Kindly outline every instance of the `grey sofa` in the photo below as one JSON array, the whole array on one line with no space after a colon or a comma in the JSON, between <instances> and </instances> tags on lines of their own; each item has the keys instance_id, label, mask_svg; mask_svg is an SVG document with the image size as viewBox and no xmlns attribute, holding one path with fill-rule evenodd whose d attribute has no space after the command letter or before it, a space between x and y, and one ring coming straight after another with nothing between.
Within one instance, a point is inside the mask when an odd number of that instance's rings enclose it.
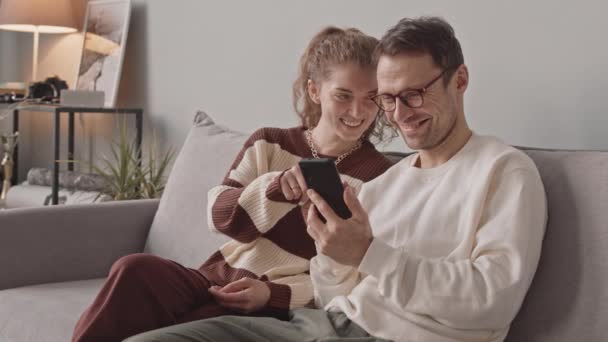
<instances>
[{"instance_id":1,"label":"grey sofa","mask_svg":"<svg viewBox=\"0 0 608 342\"><path fill-rule=\"evenodd\" d=\"M206 193L211 186L218 184L246 138L243 134L216 125L203 113L197 113L193 126L171 172L162 200L133 201L0 211L0 342L68 342L73 328L80 314L95 296L112 263L122 255L144 251L172 259L195 268L224 241L223 237L211 234L206 227ZM605 341L608 318L608 152L554 151L526 149L538 166L547 191L550 216L539 268L531 288L509 334L508 341ZM403 155L391 154L397 160Z\"/></svg>"}]
</instances>

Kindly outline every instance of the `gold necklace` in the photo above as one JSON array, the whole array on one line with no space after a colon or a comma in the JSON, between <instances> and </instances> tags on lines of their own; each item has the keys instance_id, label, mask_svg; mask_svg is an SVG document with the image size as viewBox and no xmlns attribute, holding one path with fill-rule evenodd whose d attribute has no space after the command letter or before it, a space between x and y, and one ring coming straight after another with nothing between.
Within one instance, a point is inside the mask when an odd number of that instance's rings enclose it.
<instances>
[{"instance_id":1,"label":"gold necklace","mask_svg":"<svg viewBox=\"0 0 608 342\"><path fill-rule=\"evenodd\" d=\"M305 131L305 135L310 149L312 154L315 159L319 159L320 158L318 153L314 145L312 137L312 132L310 128ZM336 165L348 156L357 150L362 146L362 142L360 138L353 148L346 152L340 155L335 159L335 163Z\"/></svg>"}]
</instances>

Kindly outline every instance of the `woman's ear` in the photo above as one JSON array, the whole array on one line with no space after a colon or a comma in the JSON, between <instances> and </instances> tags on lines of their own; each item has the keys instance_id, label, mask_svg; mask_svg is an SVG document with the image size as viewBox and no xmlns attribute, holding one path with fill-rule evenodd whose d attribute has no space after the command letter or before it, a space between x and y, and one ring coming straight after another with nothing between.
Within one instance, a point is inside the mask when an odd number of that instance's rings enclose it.
<instances>
[{"instance_id":1,"label":"woman's ear","mask_svg":"<svg viewBox=\"0 0 608 342\"><path fill-rule=\"evenodd\" d=\"M307 86L308 94L310 98L314 103L319 104L320 104L320 90L318 86L317 86L315 82L309 79L307 82Z\"/></svg>"}]
</instances>

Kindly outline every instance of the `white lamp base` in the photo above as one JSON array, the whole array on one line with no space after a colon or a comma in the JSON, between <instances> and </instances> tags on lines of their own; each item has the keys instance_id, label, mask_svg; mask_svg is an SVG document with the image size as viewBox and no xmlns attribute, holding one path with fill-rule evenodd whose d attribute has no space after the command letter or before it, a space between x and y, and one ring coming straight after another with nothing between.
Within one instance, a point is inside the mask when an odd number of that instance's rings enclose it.
<instances>
[{"instance_id":1,"label":"white lamp base","mask_svg":"<svg viewBox=\"0 0 608 342\"><path fill-rule=\"evenodd\" d=\"M32 72L32 81L35 82L37 81L38 63L38 55L39 39L40 31L39 33L39 29L36 25L34 32L33 47L33 51Z\"/></svg>"}]
</instances>

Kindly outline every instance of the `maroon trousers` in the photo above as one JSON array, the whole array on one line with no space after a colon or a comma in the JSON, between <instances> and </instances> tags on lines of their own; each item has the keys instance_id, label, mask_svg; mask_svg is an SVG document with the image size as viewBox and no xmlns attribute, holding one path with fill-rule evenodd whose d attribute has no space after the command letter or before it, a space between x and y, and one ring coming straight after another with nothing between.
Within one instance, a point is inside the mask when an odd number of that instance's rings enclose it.
<instances>
[{"instance_id":1,"label":"maroon trousers","mask_svg":"<svg viewBox=\"0 0 608 342\"><path fill-rule=\"evenodd\" d=\"M130 336L146 331L186 322L213 317L238 314L217 304L207 290L215 283L210 282L199 270L187 268L175 262L147 254L134 254L123 257L115 262L110 271L109 276L93 303L81 316L75 328L72 342L85 342L102 341L106 342L121 341Z\"/></svg>"}]
</instances>

